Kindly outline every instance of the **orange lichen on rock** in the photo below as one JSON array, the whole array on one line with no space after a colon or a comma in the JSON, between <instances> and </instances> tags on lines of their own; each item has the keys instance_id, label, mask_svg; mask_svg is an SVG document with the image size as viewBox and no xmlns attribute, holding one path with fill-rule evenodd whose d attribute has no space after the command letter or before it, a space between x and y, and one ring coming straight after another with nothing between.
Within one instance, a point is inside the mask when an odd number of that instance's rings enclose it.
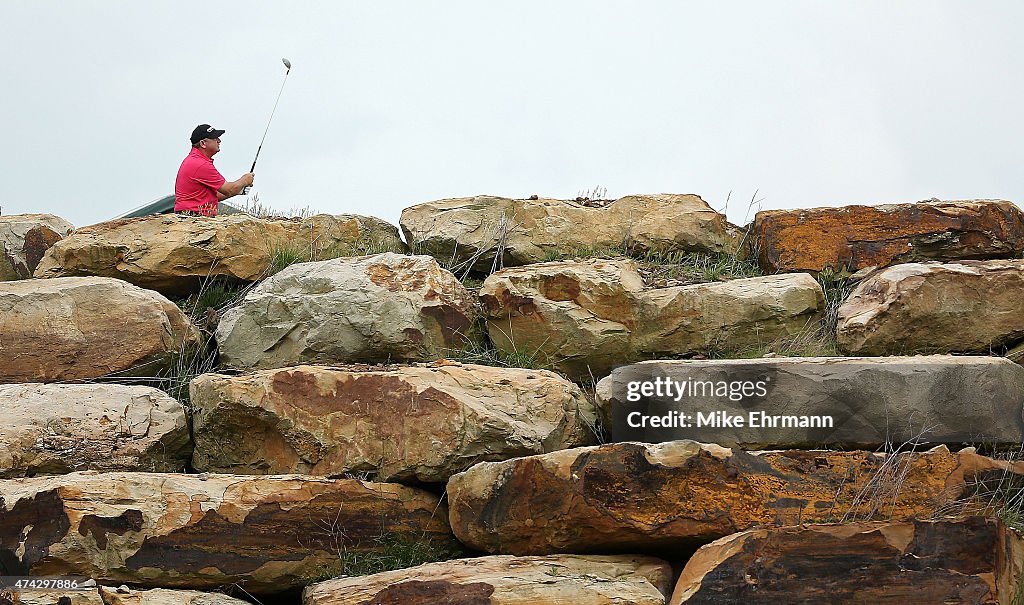
<instances>
[{"instance_id":1,"label":"orange lichen on rock","mask_svg":"<svg viewBox=\"0 0 1024 605\"><path fill-rule=\"evenodd\" d=\"M614 550L690 547L753 527L872 518L906 519L930 515L965 494L965 482L988 471L1023 470L966 450L954 454L943 446L923 453L903 453L892 459L874 452L799 451L743 452L686 440L659 444L619 443L557 452L495 463L482 463L450 479L448 490L452 527L458 538L468 546L494 553L539 554L558 552L606 552Z\"/></svg>"},{"instance_id":2,"label":"orange lichen on rock","mask_svg":"<svg viewBox=\"0 0 1024 605\"><path fill-rule=\"evenodd\" d=\"M821 271L827 268L853 271L872 266L884 267L894 263L911 261L1004 258L1019 255L1024 248L1024 213L1011 202L999 200L930 201L911 204L832 207L806 209L761 211L757 214L754 227L755 243L760 265L767 272Z\"/></svg>"}]
</instances>

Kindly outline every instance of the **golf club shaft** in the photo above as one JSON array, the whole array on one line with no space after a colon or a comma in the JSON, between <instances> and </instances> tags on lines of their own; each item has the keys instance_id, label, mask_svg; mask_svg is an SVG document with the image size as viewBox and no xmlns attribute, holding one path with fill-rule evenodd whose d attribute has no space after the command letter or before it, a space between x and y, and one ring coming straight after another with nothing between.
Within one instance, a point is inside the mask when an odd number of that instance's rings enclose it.
<instances>
[{"instance_id":1,"label":"golf club shaft","mask_svg":"<svg viewBox=\"0 0 1024 605\"><path fill-rule=\"evenodd\" d=\"M269 119L260 143L250 171L250 173L254 172L255 166L262 148L262 145L266 137L280 99L284 87L287 81L287 78L290 73L290 67L288 67L285 77L280 88Z\"/></svg>"}]
</instances>

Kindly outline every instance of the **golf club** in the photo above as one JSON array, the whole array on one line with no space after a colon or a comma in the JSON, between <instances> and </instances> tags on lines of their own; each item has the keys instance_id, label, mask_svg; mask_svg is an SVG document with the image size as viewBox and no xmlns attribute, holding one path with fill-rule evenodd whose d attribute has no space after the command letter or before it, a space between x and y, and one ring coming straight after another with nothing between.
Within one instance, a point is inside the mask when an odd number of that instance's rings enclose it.
<instances>
[{"instance_id":1,"label":"golf club","mask_svg":"<svg viewBox=\"0 0 1024 605\"><path fill-rule=\"evenodd\" d=\"M259 155L268 132L285 85L292 66L290 61L286 58L282 58L282 62L286 68L286 73L272 110L264 133L262 137L255 157L251 168L249 172L254 173L255 168ZM243 189L242 194L248 194L252 186L248 186Z\"/></svg>"}]
</instances>

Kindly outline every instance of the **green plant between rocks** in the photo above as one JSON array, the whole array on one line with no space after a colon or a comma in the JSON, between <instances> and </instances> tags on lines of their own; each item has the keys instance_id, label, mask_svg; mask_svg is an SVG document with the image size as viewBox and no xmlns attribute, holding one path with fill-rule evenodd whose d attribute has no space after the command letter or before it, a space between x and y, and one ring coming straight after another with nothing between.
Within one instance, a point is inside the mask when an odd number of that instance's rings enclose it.
<instances>
[{"instance_id":1,"label":"green plant between rocks","mask_svg":"<svg viewBox=\"0 0 1024 605\"><path fill-rule=\"evenodd\" d=\"M473 555L460 544L454 541L432 541L424 539L414 540L389 534L376 539L380 547L367 551L344 551L339 554L338 573L333 577L346 576L361 576L418 566L426 563L439 562L462 558Z\"/></svg>"},{"instance_id":2,"label":"green plant between rocks","mask_svg":"<svg viewBox=\"0 0 1024 605\"><path fill-rule=\"evenodd\" d=\"M465 341L462 346L452 347L439 352L441 356L453 361L464 363L506 368L543 369L551 370L554 364L539 348L531 352L517 348L513 342L513 351L507 351L496 348L491 341L486 328L482 322L477 322L466 333Z\"/></svg>"},{"instance_id":3,"label":"green plant between rocks","mask_svg":"<svg viewBox=\"0 0 1024 605\"><path fill-rule=\"evenodd\" d=\"M945 506L937 512L937 516L946 515L977 515L995 517L1014 530L1020 532L1024 532L1024 473L1024 444L1016 448L1010 449L991 448L983 444L978 448L982 450L991 449L986 453L993 458L1007 462L1007 469L1000 471L991 471L973 476L967 483L963 498Z\"/></svg>"},{"instance_id":4,"label":"green plant between rocks","mask_svg":"<svg viewBox=\"0 0 1024 605\"><path fill-rule=\"evenodd\" d=\"M815 276L824 293L825 299L825 307L823 315L823 324L826 330L834 334L837 328L839 308L848 297L856 285L855 281L851 279L851 274L844 268L837 271L827 267Z\"/></svg>"},{"instance_id":5,"label":"green plant between rocks","mask_svg":"<svg viewBox=\"0 0 1024 605\"><path fill-rule=\"evenodd\" d=\"M392 243L382 240L357 241L353 244L340 243L327 247L319 247L316 242L312 242L308 247L299 247L292 244L281 245L273 248L270 255L271 259L267 272L268 275L273 275L294 264L327 260L344 257L365 256L390 252L405 254L405 251Z\"/></svg>"},{"instance_id":6,"label":"green plant between rocks","mask_svg":"<svg viewBox=\"0 0 1024 605\"><path fill-rule=\"evenodd\" d=\"M676 250L672 251L649 249L638 253L626 246L601 246L597 247L574 248L566 251L548 250L545 255L546 262L580 259L600 258L615 259L632 259L636 261L640 272L648 286L659 287L693 284L763 276L762 272L753 257L719 252L689 252Z\"/></svg>"}]
</instances>

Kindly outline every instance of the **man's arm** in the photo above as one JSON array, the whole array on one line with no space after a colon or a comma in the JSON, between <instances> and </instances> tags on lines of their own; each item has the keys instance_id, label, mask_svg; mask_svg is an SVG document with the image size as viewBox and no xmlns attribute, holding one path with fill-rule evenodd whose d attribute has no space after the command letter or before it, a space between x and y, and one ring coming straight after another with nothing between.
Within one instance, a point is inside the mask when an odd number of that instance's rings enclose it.
<instances>
[{"instance_id":1,"label":"man's arm","mask_svg":"<svg viewBox=\"0 0 1024 605\"><path fill-rule=\"evenodd\" d=\"M245 187L252 184L254 177L253 173L244 173L238 180L231 182L225 182L217 191L217 197L219 201L239 195Z\"/></svg>"}]
</instances>

